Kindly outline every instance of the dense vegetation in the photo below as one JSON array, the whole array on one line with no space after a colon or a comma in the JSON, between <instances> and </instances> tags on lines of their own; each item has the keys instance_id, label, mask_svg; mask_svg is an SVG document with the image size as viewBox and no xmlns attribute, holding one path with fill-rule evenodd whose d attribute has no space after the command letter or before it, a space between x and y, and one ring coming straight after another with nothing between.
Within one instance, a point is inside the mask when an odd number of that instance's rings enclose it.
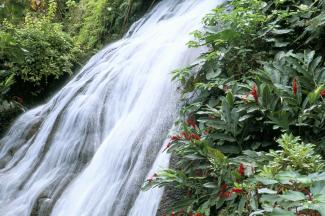
<instances>
[{"instance_id":1,"label":"dense vegetation","mask_svg":"<svg viewBox=\"0 0 325 216\"><path fill-rule=\"evenodd\" d=\"M205 30L193 32L195 39L189 43L189 48L205 46L209 48L196 62L185 68L173 72L174 80L180 83L185 105L177 122L178 130L170 134L170 142L166 149L180 159L175 169L164 170L148 180L145 187L166 186L176 187L184 191L184 197L169 211L189 215L290 215L325 215L325 167L324 163L325 149L325 50L325 0L232 0L214 9L204 20ZM53 87L70 75L92 54L106 43L120 37L133 21L149 8L156 1L134 0L46 0L4 0L0 5L0 134L13 118L31 104L36 103L46 98Z\"/></svg>"},{"instance_id":2,"label":"dense vegetation","mask_svg":"<svg viewBox=\"0 0 325 216\"><path fill-rule=\"evenodd\" d=\"M166 148L180 159L176 168L163 171L150 178L145 185L146 189L157 186L170 186L180 188L184 193L184 197L169 211L173 215L177 212L181 215L255 215L325 215L325 169L324 165L325 147L325 69L324 61L325 29L325 0L232 0L218 7L204 18L205 27L203 31L192 32L196 39L188 43L190 47L206 46L210 49L194 63L186 68L173 72L174 80L181 84L185 104L181 111L181 118L177 121L178 129L170 137L170 142Z\"/></svg>"},{"instance_id":3,"label":"dense vegetation","mask_svg":"<svg viewBox=\"0 0 325 216\"><path fill-rule=\"evenodd\" d=\"M121 36L129 26L133 22L143 14L156 1L132 0L102 0L98 1L86 0L75 1L71 0L33 0L29 1L19 0L5 0L0 5L0 134L6 129L12 119L28 107L45 99L63 81L72 74L91 55L109 41L115 40Z\"/></svg>"}]
</instances>

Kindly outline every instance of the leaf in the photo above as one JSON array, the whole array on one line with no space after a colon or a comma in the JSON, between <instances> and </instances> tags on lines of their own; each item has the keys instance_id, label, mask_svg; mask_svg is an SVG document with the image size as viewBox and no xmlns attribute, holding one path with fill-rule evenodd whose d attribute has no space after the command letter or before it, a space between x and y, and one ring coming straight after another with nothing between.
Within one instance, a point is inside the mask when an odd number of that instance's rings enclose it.
<instances>
[{"instance_id":1,"label":"leaf","mask_svg":"<svg viewBox=\"0 0 325 216\"><path fill-rule=\"evenodd\" d=\"M319 212L321 216L325 216L325 204L319 203L314 203L310 205L308 205L308 208L305 208L309 210L310 209L315 210ZM314 215L316 215L315 213Z\"/></svg>"},{"instance_id":2,"label":"leaf","mask_svg":"<svg viewBox=\"0 0 325 216\"><path fill-rule=\"evenodd\" d=\"M228 144L224 145L219 147L219 148L222 152L230 154L238 154L242 151L240 149L237 145L233 145Z\"/></svg>"},{"instance_id":3,"label":"leaf","mask_svg":"<svg viewBox=\"0 0 325 216\"><path fill-rule=\"evenodd\" d=\"M242 122L250 118L251 117L253 116L251 115L244 115L239 118L239 122Z\"/></svg>"},{"instance_id":4,"label":"leaf","mask_svg":"<svg viewBox=\"0 0 325 216\"><path fill-rule=\"evenodd\" d=\"M293 201L299 201L304 200L306 199L305 195L301 192L295 191L291 191L291 190L286 192L282 195L280 195L281 198L286 200Z\"/></svg>"},{"instance_id":5,"label":"leaf","mask_svg":"<svg viewBox=\"0 0 325 216\"><path fill-rule=\"evenodd\" d=\"M235 142L236 140L235 138L227 134L221 133L213 133L215 134L211 134L211 137L214 139L219 140L223 140L231 142Z\"/></svg>"},{"instance_id":6,"label":"leaf","mask_svg":"<svg viewBox=\"0 0 325 216\"><path fill-rule=\"evenodd\" d=\"M222 72L222 70L216 70L218 71L210 70L206 75L206 79L209 80L210 80L219 76Z\"/></svg>"},{"instance_id":7,"label":"leaf","mask_svg":"<svg viewBox=\"0 0 325 216\"><path fill-rule=\"evenodd\" d=\"M299 175L299 173L292 171L285 171L281 172L276 175L276 179L278 180L283 184L292 184L292 180L293 181L298 178L302 176Z\"/></svg>"},{"instance_id":8,"label":"leaf","mask_svg":"<svg viewBox=\"0 0 325 216\"><path fill-rule=\"evenodd\" d=\"M241 214L242 214L243 211L245 207L245 205L247 201L246 197L244 195L240 200L239 204L238 205L238 213Z\"/></svg>"},{"instance_id":9,"label":"leaf","mask_svg":"<svg viewBox=\"0 0 325 216\"><path fill-rule=\"evenodd\" d=\"M285 34L289 33L293 31L293 29L276 29L272 31L270 31L274 34L281 35L281 34Z\"/></svg>"},{"instance_id":10,"label":"leaf","mask_svg":"<svg viewBox=\"0 0 325 216\"><path fill-rule=\"evenodd\" d=\"M207 148L209 157L211 157L215 159L222 160L224 160L226 158L224 154L219 150L211 147L209 145Z\"/></svg>"},{"instance_id":11,"label":"leaf","mask_svg":"<svg viewBox=\"0 0 325 216\"><path fill-rule=\"evenodd\" d=\"M219 187L216 183L212 182L210 182L203 184L203 187L208 188L215 188Z\"/></svg>"},{"instance_id":12,"label":"leaf","mask_svg":"<svg viewBox=\"0 0 325 216\"><path fill-rule=\"evenodd\" d=\"M255 211L248 216L262 215L264 216L266 214L263 214L267 211L263 210L257 210L259 211Z\"/></svg>"},{"instance_id":13,"label":"leaf","mask_svg":"<svg viewBox=\"0 0 325 216\"><path fill-rule=\"evenodd\" d=\"M170 208L169 207L166 211L168 212L177 211L184 209L186 209L186 208L193 205L196 201L197 200L191 199L184 199L180 201L179 201L174 205Z\"/></svg>"},{"instance_id":14,"label":"leaf","mask_svg":"<svg viewBox=\"0 0 325 216\"><path fill-rule=\"evenodd\" d=\"M258 193L263 194L277 194L277 191L272 190L267 188L260 188L262 189L258 189Z\"/></svg>"},{"instance_id":15,"label":"leaf","mask_svg":"<svg viewBox=\"0 0 325 216\"><path fill-rule=\"evenodd\" d=\"M258 202L256 196L253 194L255 193L253 193L250 199L250 205L253 210L257 210L258 208Z\"/></svg>"},{"instance_id":16,"label":"leaf","mask_svg":"<svg viewBox=\"0 0 325 216\"><path fill-rule=\"evenodd\" d=\"M279 183L277 180L267 178L259 177L255 177L255 180L258 182L262 183L264 185L271 185Z\"/></svg>"},{"instance_id":17,"label":"leaf","mask_svg":"<svg viewBox=\"0 0 325 216\"><path fill-rule=\"evenodd\" d=\"M275 209L274 209L270 215L271 216L295 216L295 214L293 212L277 208Z\"/></svg>"},{"instance_id":18,"label":"leaf","mask_svg":"<svg viewBox=\"0 0 325 216\"><path fill-rule=\"evenodd\" d=\"M308 66L312 61L314 59L315 51L311 51L307 52L305 49L304 56L305 64Z\"/></svg>"}]
</instances>

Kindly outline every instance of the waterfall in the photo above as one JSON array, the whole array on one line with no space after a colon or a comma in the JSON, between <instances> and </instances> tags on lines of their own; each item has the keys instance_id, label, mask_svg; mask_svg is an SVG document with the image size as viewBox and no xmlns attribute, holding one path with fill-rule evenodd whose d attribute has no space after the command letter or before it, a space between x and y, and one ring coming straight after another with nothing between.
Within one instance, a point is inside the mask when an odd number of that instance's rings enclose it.
<instances>
[{"instance_id":1,"label":"waterfall","mask_svg":"<svg viewBox=\"0 0 325 216\"><path fill-rule=\"evenodd\" d=\"M200 55L201 49L188 49L186 43L191 39L190 32L201 27L201 18L220 2L217 0L163 0L154 7L151 12L135 23L121 40L109 45L93 56L80 72L48 102L25 113L19 117L4 138L0 139L0 216L52 215L57 216L125 216L155 216L162 194L162 189L156 189L142 193L140 189L147 176L151 175L155 170L168 166L169 155L162 152L167 135L177 115L179 106L177 88L171 80L171 71L189 64Z\"/></svg>"}]
</instances>

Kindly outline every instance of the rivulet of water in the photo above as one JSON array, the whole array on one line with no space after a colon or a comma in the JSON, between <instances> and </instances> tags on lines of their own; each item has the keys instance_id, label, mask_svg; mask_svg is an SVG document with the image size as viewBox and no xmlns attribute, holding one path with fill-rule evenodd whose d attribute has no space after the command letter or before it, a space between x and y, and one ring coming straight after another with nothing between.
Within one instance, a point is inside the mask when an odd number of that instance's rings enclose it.
<instances>
[{"instance_id":1,"label":"rivulet of water","mask_svg":"<svg viewBox=\"0 0 325 216\"><path fill-rule=\"evenodd\" d=\"M214 7L219 4L219 0L163 0L146 15L133 25L125 37L103 49L94 56L90 60L76 76L47 103L23 114L14 124L4 138L0 140L0 216L54 215L54 216L155 216L162 194L161 188L146 192L140 192L141 186L147 177L159 168L168 166L169 156L161 151L166 140L166 136L178 112L178 95L175 84L171 80L171 71L189 64L199 55L202 50L187 48L186 43L191 39L190 32L201 27L201 18Z\"/></svg>"}]
</instances>

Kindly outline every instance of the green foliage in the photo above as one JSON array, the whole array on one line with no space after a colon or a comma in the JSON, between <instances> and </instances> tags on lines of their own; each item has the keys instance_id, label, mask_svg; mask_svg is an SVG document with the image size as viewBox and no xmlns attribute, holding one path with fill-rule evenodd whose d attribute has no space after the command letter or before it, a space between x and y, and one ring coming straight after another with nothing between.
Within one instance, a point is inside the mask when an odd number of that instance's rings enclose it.
<instances>
[{"instance_id":1,"label":"green foliage","mask_svg":"<svg viewBox=\"0 0 325 216\"><path fill-rule=\"evenodd\" d=\"M72 35L75 35L78 42L85 51L90 51L95 48L98 48L108 41L114 40L121 36L130 24L135 21L139 14L150 6L155 1L131 0L102 0L98 1L88 0L81 0L77 3L74 1L69 1L66 3L70 11L68 15L66 26L68 32L71 32Z\"/></svg>"},{"instance_id":2,"label":"green foliage","mask_svg":"<svg viewBox=\"0 0 325 216\"><path fill-rule=\"evenodd\" d=\"M4 29L2 34L11 34L12 40L7 45L6 49L10 49L12 47L19 47L22 52L21 55L17 57L12 55L13 54L2 56L6 64L10 64L9 69L10 71L22 80L29 82L34 85L39 85L43 82L47 81L48 77L52 77L56 79L66 73L71 74L73 62L76 60L76 55L78 52L78 48L74 43L73 39L67 34L62 31L62 27L60 24L52 22L56 9L56 5L53 1L50 6L46 15L39 17L34 17L30 14L27 14L24 24L19 27L12 25L9 23L4 23Z\"/></svg>"},{"instance_id":3,"label":"green foliage","mask_svg":"<svg viewBox=\"0 0 325 216\"><path fill-rule=\"evenodd\" d=\"M152 187L175 186L185 191L184 198L169 210L179 211L184 210L188 212L194 210L206 215L220 215L223 211L237 215L260 215L294 215L300 212L315 210L323 214L325 203L323 192L325 185L324 161L314 151L314 145L300 143L300 139L291 135L285 134L277 141L282 149L276 151L272 150L268 153L251 151L251 150L244 151L242 155L230 158L210 146L206 136L202 135L200 139L189 138L189 131L180 135L172 136L169 148L175 152L181 159L178 164L185 168L178 171L169 169L156 174L146 182L144 188L148 189ZM191 128L192 134L199 131Z\"/></svg>"},{"instance_id":4,"label":"green foliage","mask_svg":"<svg viewBox=\"0 0 325 216\"><path fill-rule=\"evenodd\" d=\"M29 106L36 104L48 97L49 93L55 90L55 85L61 83L79 67L80 62L85 62L93 52L109 41L115 40L125 32L126 28L148 9L156 0L102 0L98 1L88 0L21 0L3 0L0 4L0 118L1 124L0 133L6 128L2 125L8 125L16 114L15 109L22 110L22 98L24 98L24 105Z\"/></svg>"},{"instance_id":5,"label":"green foliage","mask_svg":"<svg viewBox=\"0 0 325 216\"><path fill-rule=\"evenodd\" d=\"M321 195L324 184L324 168L322 155L316 154L315 148L323 155L325 140L325 70L323 58L325 54L321 48L324 44L324 28L323 17L324 1L309 1L287 0L280 1L242 0L234 0L218 7L204 19L205 28L201 31L192 32L196 40L188 42L190 47L207 46L208 50L197 61L185 68L173 71L173 79L181 84L184 100L195 95L181 110L181 116L177 123L181 134L172 137L168 149L180 158L177 169L164 171L146 183L145 188L156 186L171 186L181 188L192 196L184 196L184 201L174 210L198 211L206 215L269 215L324 214L324 201ZM199 139L189 139L191 133L198 135ZM185 122L190 117L192 123ZM282 138L274 140L282 134Z\"/></svg>"},{"instance_id":6,"label":"green foliage","mask_svg":"<svg viewBox=\"0 0 325 216\"><path fill-rule=\"evenodd\" d=\"M315 153L314 148L315 146L311 144L306 144L300 143L300 138L285 134L277 141L282 149L277 151L272 150L267 155L273 158L271 162L266 166L264 167L263 171L264 175L269 175L269 174L273 175L277 174L281 170L293 170L298 171L303 174L306 174L315 172L319 172L324 170L324 162L321 158L321 156Z\"/></svg>"},{"instance_id":7,"label":"green foliage","mask_svg":"<svg viewBox=\"0 0 325 216\"><path fill-rule=\"evenodd\" d=\"M2 0L0 4L0 22L5 19L11 20L11 21L16 23L24 17L28 3L28 1L24 0Z\"/></svg>"},{"instance_id":8,"label":"green foliage","mask_svg":"<svg viewBox=\"0 0 325 216\"><path fill-rule=\"evenodd\" d=\"M28 4L22 4L16 5L19 1L10 2L6 1L3 9L6 14L14 13L17 9L23 13L13 17L5 16L6 19L1 20L0 27L0 116L1 122L0 133L2 133L17 114L24 110L22 97L33 97L40 94L44 94L49 82L62 77L66 74L71 74L74 66L80 53L79 47L71 36L63 31L62 24L56 22L57 3L50 0L45 12L27 12ZM0 14L1 18L1 9Z\"/></svg>"},{"instance_id":9,"label":"green foliage","mask_svg":"<svg viewBox=\"0 0 325 216\"><path fill-rule=\"evenodd\" d=\"M27 13L24 22L20 24L13 24L8 21L3 22L0 27L0 74L0 103L7 103L11 104L16 102L12 98L16 93L11 90L20 87L32 92L18 93L18 95L28 96L41 94L51 80L58 79L66 74L72 74L72 70L75 63L80 52L79 46L75 43L74 39L62 30L62 24L54 22L57 7L55 1L50 1L46 14L38 13Z\"/></svg>"}]
</instances>

